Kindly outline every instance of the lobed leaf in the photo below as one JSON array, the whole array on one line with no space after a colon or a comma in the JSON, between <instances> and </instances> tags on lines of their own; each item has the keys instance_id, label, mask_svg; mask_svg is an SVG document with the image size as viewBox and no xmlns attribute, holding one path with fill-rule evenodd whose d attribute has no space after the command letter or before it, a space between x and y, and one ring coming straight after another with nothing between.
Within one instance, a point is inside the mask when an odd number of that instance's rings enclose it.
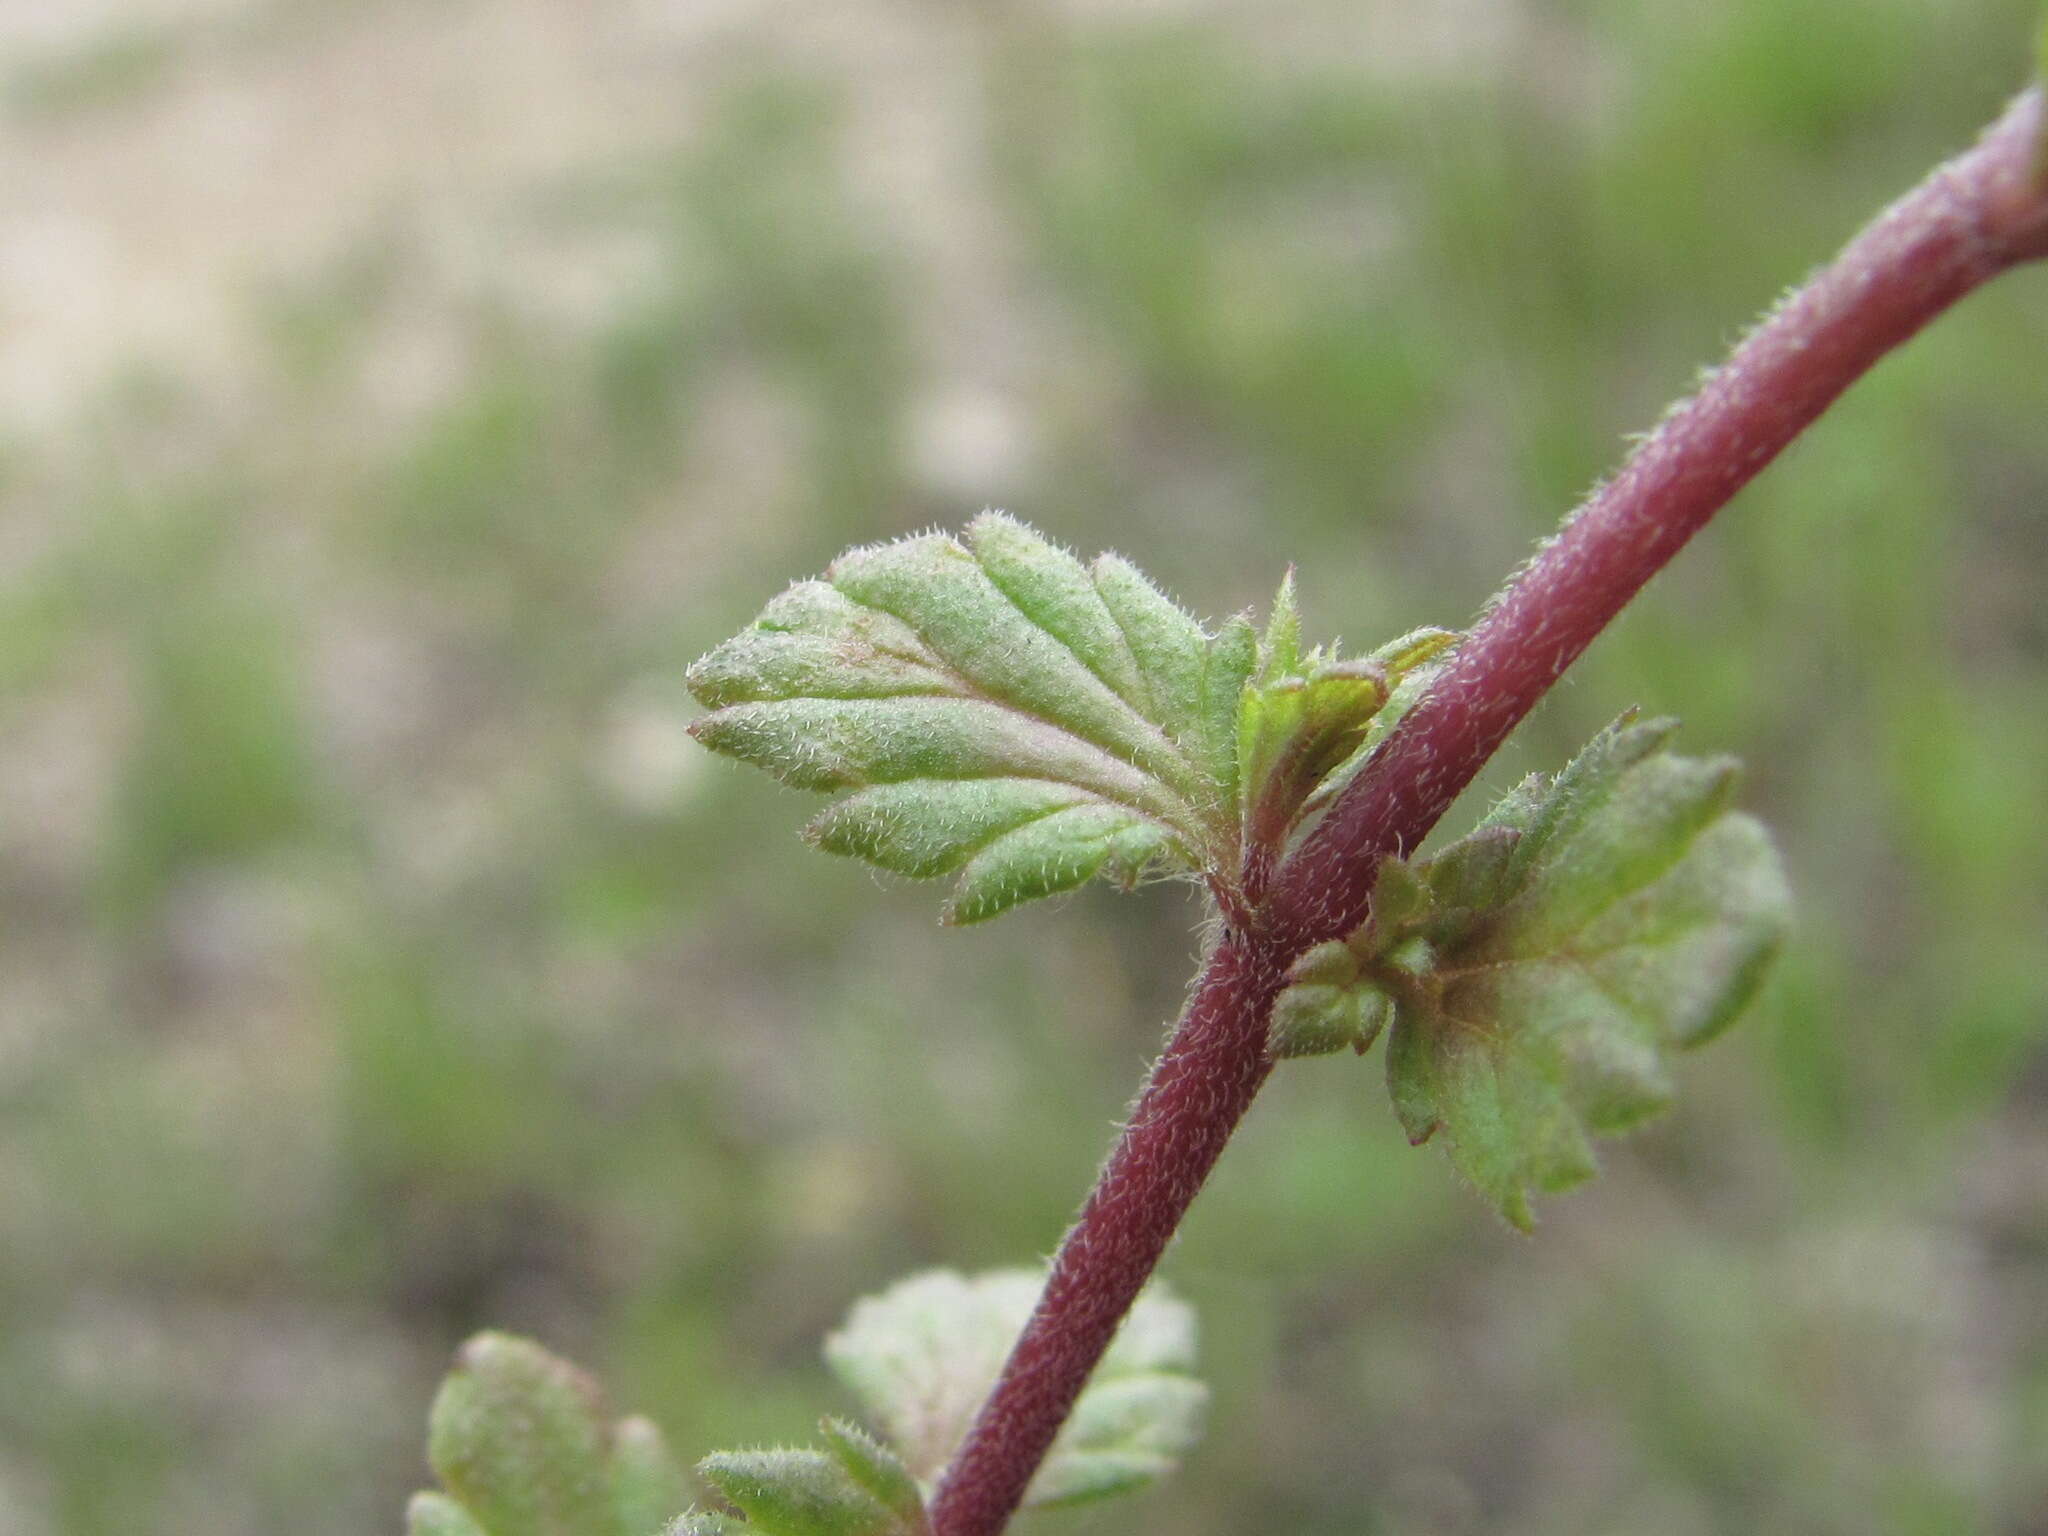
<instances>
[{"instance_id":1,"label":"lobed leaf","mask_svg":"<svg viewBox=\"0 0 2048 1536\"><path fill-rule=\"evenodd\" d=\"M992 512L973 520L959 540L933 534L849 551L818 581L800 583L769 604L753 626L696 662L688 677L693 694L713 711L691 728L705 746L759 766L798 788L856 791L811 823L815 844L913 877L955 876L946 921L971 922L1105 874L1128 886L1153 867L1192 873L1225 860L1236 836L1234 726L1256 645L1241 620L1212 637L1122 560L1106 555L1088 567L1011 518Z\"/></svg>"},{"instance_id":2,"label":"lobed leaf","mask_svg":"<svg viewBox=\"0 0 2048 1536\"><path fill-rule=\"evenodd\" d=\"M826 1358L896 1448L908 1475L929 1486L960 1443L1036 1302L1044 1277L1034 1271L1010 1270L969 1278L947 1270L916 1275L856 1305L843 1328L827 1339ZM1171 1469L1198 1434L1207 1391L1193 1376L1194 1326L1192 1310L1155 1286L1139 1299L1084 1392L1027 1494L1027 1507L1074 1503L1147 1485Z\"/></svg>"},{"instance_id":3,"label":"lobed leaf","mask_svg":"<svg viewBox=\"0 0 2048 1536\"><path fill-rule=\"evenodd\" d=\"M410 1536L656 1536L689 1501L682 1474L653 1423L636 1417L608 1426L597 1387L585 1374L528 1340L484 1332L463 1345L430 1410L428 1455L445 1492L418 1493L407 1510Z\"/></svg>"},{"instance_id":4,"label":"lobed leaf","mask_svg":"<svg viewBox=\"0 0 2048 1536\"><path fill-rule=\"evenodd\" d=\"M445 1488L490 1536L600 1536L612 1526L607 1464L609 1449L595 1384L584 1374L529 1341L498 1333L483 1333L466 1342L430 1409L428 1460Z\"/></svg>"},{"instance_id":5,"label":"lobed leaf","mask_svg":"<svg viewBox=\"0 0 2048 1536\"><path fill-rule=\"evenodd\" d=\"M1624 719L1600 734L1555 779L1528 778L1498 804L1472 833L1427 860L1382 862L1365 922L1342 942L1317 945L1298 958L1271 1015L1268 1051L1277 1058L1368 1047L1391 1019L1386 1070L1396 1114L1413 1142L1443 1131L1456 1167L1519 1228L1531 1225L1530 1193L1565 1190L1596 1171L1589 1136L1624 1131L1665 1105L1671 1095L1666 1053L1700 1044L1729 1023L1752 995L1787 926L1789 898L1774 848L1758 822L1728 810L1737 770L1733 760L1684 758L1665 752L1675 722Z\"/></svg>"},{"instance_id":6,"label":"lobed leaf","mask_svg":"<svg viewBox=\"0 0 2048 1536\"><path fill-rule=\"evenodd\" d=\"M1732 761L1665 755L1672 722L1623 723L1604 731L1555 781L1524 786L1474 834L1418 867L1433 904L1407 927L1428 931L1432 962L1414 985L1397 990L1387 1069L1395 1107L1412 1141L1444 1131L1456 1166L1519 1228L1532 1224L1529 1194L1567 1189L1596 1171L1588 1135L1625 1131L1669 1101L1667 1050L1698 1045L1729 1023L1753 994L1788 925L1789 897L1778 857L1760 823L1727 809L1736 770Z\"/></svg>"}]
</instances>

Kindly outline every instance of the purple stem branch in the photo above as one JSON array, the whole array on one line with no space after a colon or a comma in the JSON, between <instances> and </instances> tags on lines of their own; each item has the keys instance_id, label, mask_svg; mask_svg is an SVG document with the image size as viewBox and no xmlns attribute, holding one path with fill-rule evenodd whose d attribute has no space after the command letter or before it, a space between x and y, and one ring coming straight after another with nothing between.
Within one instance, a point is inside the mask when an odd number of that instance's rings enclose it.
<instances>
[{"instance_id":1,"label":"purple stem branch","mask_svg":"<svg viewBox=\"0 0 2048 1536\"><path fill-rule=\"evenodd\" d=\"M1513 728L1633 595L1739 490L1873 364L1970 291L2006 269L2048 255L2048 134L2040 89L2026 91L1972 149L1939 169L1858 235L1831 265L1784 302L1636 449L1620 473L1594 493L1491 606L1419 703L1278 873L1246 923L1223 934L1080 1215L1062 1243L1037 1309L939 1487L932 1508L933 1536L1000 1536L1087 1379L1273 1065L1265 1046L1266 1019L1292 960L1308 945L1342 935L1362 920L1378 860L1416 847Z\"/></svg>"}]
</instances>

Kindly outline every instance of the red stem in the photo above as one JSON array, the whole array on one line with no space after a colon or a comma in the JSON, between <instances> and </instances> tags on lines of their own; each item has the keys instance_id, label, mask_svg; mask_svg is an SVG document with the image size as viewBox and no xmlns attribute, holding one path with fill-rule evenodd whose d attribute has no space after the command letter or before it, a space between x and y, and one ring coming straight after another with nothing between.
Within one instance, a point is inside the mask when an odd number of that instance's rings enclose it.
<instances>
[{"instance_id":1,"label":"red stem","mask_svg":"<svg viewBox=\"0 0 2048 1536\"><path fill-rule=\"evenodd\" d=\"M1517 577L1454 654L1441 676L1281 870L1244 930L1225 932L1078 1219L1062 1243L1039 1305L940 1486L931 1511L934 1536L999 1536L1079 1393L1270 1069L1264 1022L1292 959L1307 945L1343 934L1363 918L1375 865L1384 854L1416 847L1516 724L1619 610L1725 503L1874 363L1971 290L2011 266L2048 255L2048 129L2038 88L2022 95L1973 149L1941 168L1864 230L1832 264L1766 319L1694 396L1673 411Z\"/></svg>"}]
</instances>

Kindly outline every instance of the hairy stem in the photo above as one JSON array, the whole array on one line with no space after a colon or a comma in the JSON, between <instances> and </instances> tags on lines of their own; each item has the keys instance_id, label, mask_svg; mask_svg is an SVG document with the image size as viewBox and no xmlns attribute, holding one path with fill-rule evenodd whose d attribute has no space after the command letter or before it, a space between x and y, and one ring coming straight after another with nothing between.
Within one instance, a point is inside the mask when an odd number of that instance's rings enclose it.
<instances>
[{"instance_id":1,"label":"hairy stem","mask_svg":"<svg viewBox=\"0 0 2048 1536\"><path fill-rule=\"evenodd\" d=\"M1004 1529L1081 1389L1273 1064L1265 1050L1266 1019L1291 960L1307 945L1344 934L1362 919L1377 861L1417 846L1515 725L1598 633L1706 521L1876 361L1978 285L2014 265L2048 255L2048 185L2041 90L2025 92L1974 148L1940 169L1863 231L1830 266L1781 304L1573 516L1487 611L1436 682L1273 880L1269 895L1220 941L1077 1221L1062 1243L1040 1304L941 1484L932 1509L935 1536L995 1536Z\"/></svg>"}]
</instances>

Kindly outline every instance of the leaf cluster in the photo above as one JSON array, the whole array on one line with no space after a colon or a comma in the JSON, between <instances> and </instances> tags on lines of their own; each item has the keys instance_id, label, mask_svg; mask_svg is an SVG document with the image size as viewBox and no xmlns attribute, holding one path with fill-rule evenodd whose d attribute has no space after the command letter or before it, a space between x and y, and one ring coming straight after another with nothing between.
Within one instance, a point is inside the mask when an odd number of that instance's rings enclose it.
<instances>
[{"instance_id":1,"label":"leaf cluster","mask_svg":"<svg viewBox=\"0 0 2048 1536\"><path fill-rule=\"evenodd\" d=\"M968 1278L947 1270L915 1275L858 1304L826 1345L826 1357L881 1435L835 1417L820 1422L821 1447L734 1450L705 1457L695 1470L725 1503L724 1511L691 1510L688 1482L654 1425L637 1417L610 1424L598 1388L585 1374L530 1341L491 1332L464 1345L430 1412L429 1459L443 1488L414 1496L408 1514L410 1536L844 1536L929 1536L926 1501L1037 1301L1042 1273L1007 1269ZM1171 1470L1198 1434L1208 1391L1193 1375L1195 1338L1193 1310L1156 1285L1140 1298L1030 1487L1025 1508L1068 1506L1143 1488Z\"/></svg>"},{"instance_id":2,"label":"leaf cluster","mask_svg":"<svg viewBox=\"0 0 2048 1536\"><path fill-rule=\"evenodd\" d=\"M968 923L1105 873L1126 887L1151 870L1202 876L1233 917L1258 905L1259 875L1357 773L1428 682L1454 634L1421 629L1357 658L1303 645L1291 571L1261 633L1242 614L1209 632L1112 554L1087 566L1009 517L987 512L955 539L935 534L857 550L772 601L755 624L696 663L689 684L711 711L692 727L701 742L803 787L851 791L810 823L814 843L906 875L954 877L944 919ZM1366 1048L1391 1027L1387 1069L1396 1111L1417 1143L1442 1130L1456 1166L1517 1226L1531 1225L1530 1192L1564 1190L1595 1171L1589 1137L1628 1129L1669 1100L1668 1053L1710 1039L1751 996L1787 925L1788 896L1774 850L1759 823L1729 810L1737 765L1665 752L1674 723L1622 719L1553 778L1531 777L1466 837L1429 859L1383 861L1364 925L1299 957L1272 1014L1268 1048L1278 1058Z\"/></svg>"},{"instance_id":3,"label":"leaf cluster","mask_svg":"<svg viewBox=\"0 0 2048 1536\"><path fill-rule=\"evenodd\" d=\"M805 834L816 846L916 878L952 877L944 921L970 923L1103 875L1126 889L1153 872L1234 881L1250 841L1277 846L1295 827L1318 786L1365 743L1368 727L1404 676L1439 652L1451 637L1425 630L1365 659L1302 651L1290 580L1262 639L1244 614L1207 630L1118 555L1103 554L1087 566L1012 518L992 511L973 520L958 540L937 533L854 550L773 600L750 627L697 661L687 678L694 696L712 711L691 727L700 742L805 789L849 792L812 821Z\"/></svg>"},{"instance_id":4,"label":"leaf cluster","mask_svg":"<svg viewBox=\"0 0 2048 1536\"><path fill-rule=\"evenodd\" d=\"M1010 1269L970 1277L942 1270L914 1275L855 1305L845 1325L826 1340L826 1359L882 1432L879 1440L838 1419L823 1422L824 1448L717 1453L698 1468L739 1514L691 1514L676 1527L677 1536L922 1536L928 1529L924 1504L992 1387L1043 1286L1042 1272ZM1069 1506L1142 1489L1172 1469L1198 1434L1208 1390L1193 1377L1194 1321L1191 1309L1156 1285L1139 1298L1025 1494L1024 1510Z\"/></svg>"}]
</instances>

